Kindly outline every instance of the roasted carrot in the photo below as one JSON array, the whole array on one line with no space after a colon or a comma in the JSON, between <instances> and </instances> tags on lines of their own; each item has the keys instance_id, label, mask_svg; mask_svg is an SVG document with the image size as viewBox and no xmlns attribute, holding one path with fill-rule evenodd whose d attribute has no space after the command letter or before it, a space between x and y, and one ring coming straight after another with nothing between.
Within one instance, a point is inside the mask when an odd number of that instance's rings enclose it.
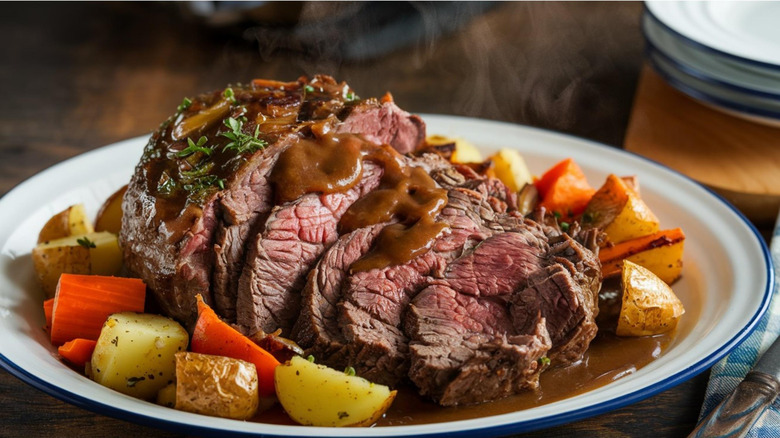
<instances>
[{"instance_id":1,"label":"roasted carrot","mask_svg":"<svg viewBox=\"0 0 780 438\"><path fill-rule=\"evenodd\" d=\"M59 345L76 338L81 338L97 340L104 322L110 314L126 311L143 312L145 297L145 284L139 279L90 275L62 274L58 284L54 300L52 316L51 337L53 345Z\"/></svg>"},{"instance_id":2,"label":"roasted carrot","mask_svg":"<svg viewBox=\"0 0 780 438\"><path fill-rule=\"evenodd\" d=\"M555 213L567 219L582 213L595 191L589 184L584 174L580 168L572 159L568 158L558 163L547 171L542 177L535 181L535 185L539 193L541 201L539 207L545 207L547 211Z\"/></svg>"},{"instance_id":3,"label":"roasted carrot","mask_svg":"<svg viewBox=\"0 0 780 438\"><path fill-rule=\"evenodd\" d=\"M394 99L392 95L388 90L382 97L380 101L382 102L380 103L390 103L394 102Z\"/></svg>"},{"instance_id":4,"label":"roasted carrot","mask_svg":"<svg viewBox=\"0 0 780 438\"><path fill-rule=\"evenodd\" d=\"M50 298L43 302L43 308L46 322L45 329L46 333L51 333L52 317L54 302L54 298Z\"/></svg>"},{"instance_id":5,"label":"roasted carrot","mask_svg":"<svg viewBox=\"0 0 780 438\"><path fill-rule=\"evenodd\" d=\"M599 250L599 258L602 264L615 260L621 260L627 258L640 252L662 246L670 245L686 238L681 228L674 229L664 230L651 234L619 243L611 246L604 247Z\"/></svg>"},{"instance_id":6,"label":"roasted carrot","mask_svg":"<svg viewBox=\"0 0 780 438\"><path fill-rule=\"evenodd\" d=\"M86 362L90 361L97 341L83 338L76 338L67 342L58 348L58 353L67 361L79 367L85 367Z\"/></svg>"},{"instance_id":7,"label":"roasted carrot","mask_svg":"<svg viewBox=\"0 0 780 438\"><path fill-rule=\"evenodd\" d=\"M279 364L278 360L272 355L260 347L248 338L220 319L214 311L203 301L202 297L197 295L198 317L191 339L191 352L224 356L244 360L255 364L258 375L260 397L269 396L275 394L274 383L274 370Z\"/></svg>"}]
</instances>

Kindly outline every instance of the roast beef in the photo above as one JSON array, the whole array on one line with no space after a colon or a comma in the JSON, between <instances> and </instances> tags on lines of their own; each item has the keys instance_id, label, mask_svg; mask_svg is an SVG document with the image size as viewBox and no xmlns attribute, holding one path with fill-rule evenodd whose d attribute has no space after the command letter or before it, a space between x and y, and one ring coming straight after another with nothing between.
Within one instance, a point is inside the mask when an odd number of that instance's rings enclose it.
<instances>
[{"instance_id":1,"label":"roast beef","mask_svg":"<svg viewBox=\"0 0 780 438\"><path fill-rule=\"evenodd\" d=\"M304 78L289 83L261 80L194 98L152 135L131 180L123 202L124 218L120 236L127 268L134 274L144 279L166 313L190 325L195 317L195 295L200 294L229 321L234 320L238 281L246 256L247 242L263 230L266 219L275 203L267 177L279 154L298 139L313 136L313 131L349 130L378 142L387 143L402 151L414 149L425 136L424 125L418 118L398 109L392 101L381 102L375 99L359 100L345 83L339 83L327 76L317 76L310 80ZM244 121L240 131L265 142L265 147L239 151L225 147L232 141L223 135L231 130L222 121L228 117ZM201 137L206 137L205 146L212 151L207 157L202 151L187 154L188 140L195 142ZM190 130L183 129L189 119L200 123ZM383 123L371 122L371 118L382 118ZM223 103L229 99L235 100L230 106Z\"/></svg>"},{"instance_id":2,"label":"roast beef","mask_svg":"<svg viewBox=\"0 0 780 438\"><path fill-rule=\"evenodd\" d=\"M196 316L195 296L200 293L220 316L248 334L279 332L293 339L319 362L341 369L351 365L361 377L389 385L411 384L442 405L481 403L538 387L539 374L548 366L564 366L580 359L596 333L597 295L602 280L594 237L597 232L561 231L553 218L525 218L516 210L517 195L499 180L482 175L477 167L452 164L437 154L436 148L418 149L425 139L425 126L422 120L399 109L390 99L358 99L347 85L324 75L288 83L261 80L195 98L152 135L125 195L121 241L128 269L145 280L166 313L190 325ZM275 171L291 160L287 158L304 144L313 144L318 155L323 141L339 136L360 141L359 169L343 188L291 192ZM404 210L345 226L341 221L373 195L382 196L391 186L402 191L403 202L419 199L423 190L434 195L424 209L434 230L406 260L376 265L361 263L375 255L388 230L410 230L424 220ZM413 179L411 169L424 177L424 183L400 184Z\"/></svg>"}]
</instances>

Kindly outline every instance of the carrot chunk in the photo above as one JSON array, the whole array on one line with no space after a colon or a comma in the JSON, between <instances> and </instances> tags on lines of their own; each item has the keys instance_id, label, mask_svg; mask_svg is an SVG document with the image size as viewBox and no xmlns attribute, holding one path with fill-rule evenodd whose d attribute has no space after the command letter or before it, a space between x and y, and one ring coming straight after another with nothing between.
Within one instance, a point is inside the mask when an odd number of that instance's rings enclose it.
<instances>
[{"instance_id":1,"label":"carrot chunk","mask_svg":"<svg viewBox=\"0 0 780 438\"><path fill-rule=\"evenodd\" d=\"M51 331L51 340L55 347L76 338L97 340L104 322L110 314L126 311L143 312L145 299L145 284L139 279L90 275L62 274L58 283L53 305Z\"/></svg>"},{"instance_id":2,"label":"carrot chunk","mask_svg":"<svg viewBox=\"0 0 780 438\"><path fill-rule=\"evenodd\" d=\"M675 229L663 230L644 236L626 241L599 249L599 259L603 264L624 259L643 251L662 246L666 246L684 240L685 236L681 228L673 228Z\"/></svg>"},{"instance_id":3,"label":"carrot chunk","mask_svg":"<svg viewBox=\"0 0 780 438\"><path fill-rule=\"evenodd\" d=\"M274 370L280 363L276 358L251 340L220 319L216 313L203 301L202 297L197 295L198 317L191 339L191 352L223 356L247 361L255 364L258 375L259 391L261 397L275 394L274 379Z\"/></svg>"},{"instance_id":4,"label":"carrot chunk","mask_svg":"<svg viewBox=\"0 0 780 438\"><path fill-rule=\"evenodd\" d=\"M542 177L535 181L535 185L539 193L541 201L539 205L549 211L557 214L565 218L570 218L583 212L595 191L589 184L582 170L572 159L568 158L558 163L547 171Z\"/></svg>"},{"instance_id":5,"label":"carrot chunk","mask_svg":"<svg viewBox=\"0 0 780 438\"><path fill-rule=\"evenodd\" d=\"M86 362L90 361L97 342L90 339L76 338L67 342L58 348L58 353L67 361L79 367L85 367Z\"/></svg>"}]
</instances>

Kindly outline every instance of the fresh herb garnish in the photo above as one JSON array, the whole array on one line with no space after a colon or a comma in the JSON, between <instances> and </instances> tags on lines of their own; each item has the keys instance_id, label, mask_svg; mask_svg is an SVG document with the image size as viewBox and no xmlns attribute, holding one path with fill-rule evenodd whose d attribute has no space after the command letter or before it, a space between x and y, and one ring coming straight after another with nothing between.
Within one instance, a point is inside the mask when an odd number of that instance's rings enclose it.
<instances>
[{"instance_id":1,"label":"fresh herb garnish","mask_svg":"<svg viewBox=\"0 0 780 438\"><path fill-rule=\"evenodd\" d=\"M96 248L96 244L92 241L87 238L88 237L82 237L84 238L79 238L77 239L77 243L81 246L88 249L92 248Z\"/></svg>"},{"instance_id":2,"label":"fresh herb garnish","mask_svg":"<svg viewBox=\"0 0 780 438\"><path fill-rule=\"evenodd\" d=\"M231 141L223 147L223 151L233 150L238 154L243 154L247 152L253 153L263 148L267 145L266 141L259 139L259 125L256 126L253 136L246 134L242 131L245 118L236 119L231 117L223 121L225 126L229 128L230 132L226 132L219 134Z\"/></svg>"},{"instance_id":3,"label":"fresh herb garnish","mask_svg":"<svg viewBox=\"0 0 780 438\"><path fill-rule=\"evenodd\" d=\"M542 365L546 366L550 364L551 362L551 361L548 357L544 356L539 359L539 363Z\"/></svg>"},{"instance_id":4,"label":"fresh herb garnish","mask_svg":"<svg viewBox=\"0 0 780 438\"><path fill-rule=\"evenodd\" d=\"M187 138L188 147L178 152L177 156L181 158L186 157L195 153L195 152L199 152L203 153L208 156L212 153L212 149L208 147L204 147L207 141L207 137L201 135L196 144L191 138Z\"/></svg>"},{"instance_id":5,"label":"fresh herb garnish","mask_svg":"<svg viewBox=\"0 0 780 438\"><path fill-rule=\"evenodd\" d=\"M315 89L314 87L308 84L307 83L304 87L305 92L308 93L314 93Z\"/></svg>"},{"instance_id":6,"label":"fresh herb garnish","mask_svg":"<svg viewBox=\"0 0 780 438\"><path fill-rule=\"evenodd\" d=\"M356 371L353 366L349 366L345 368L344 373L345 374L348 376L354 376L356 375Z\"/></svg>"},{"instance_id":7,"label":"fresh herb garnish","mask_svg":"<svg viewBox=\"0 0 780 438\"><path fill-rule=\"evenodd\" d=\"M345 100L349 102L354 101L359 99L359 98L354 92L350 92L346 94L345 99Z\"/></svg>"},{"instance_id":8,"label":"fresh herb garnish","mask_svg":"<svg viewBox=\"0 0 780 438\"><path fill-rule=\"evenodd\" d=\"M229 87L225 89L222 96L232 103L235 103L236 101L234 92L232 88Z\"/></svg>"},{"instance_id":9,"label":"fresh herb garnish","mask_svg":"<svg viewBox=\"0 0 780 438\"><path fill-rule=\"evenodd\" d=\"M308 355L307 357L307 361L311 362L312 363L316 362L315 361L315 359L313 355Z\"/></svg>"},{"instance_id":10,"label":"fresh herb garnish","mask_svg":"<svg viewBox=\"0 0 780 438\"><path fill-rule=\"evenodd\" d=\"M187 109L191 106L192 102L189 98L185 97L184 97L182 102L177 108L177 112L181 113L182 112Z\"/></svg>"},{"instance_id":11,"label":"fresh herb garnish","mask_svg":"<svg viewBox=\"0 0 780 438\"><path fill-rule=\"evenodd\" d=\"M134 387L137 383L141 381L146 380L145 377L130 377L126 379L127 388L128 387Z\"/></svg>"},{"instance_id":12,"label":"fresh herb garnish","mask_svg":"<svg viewBox=\"0 0 780 438\"><path fill-rule=\"evenodd\" d=\"M561 222L559 225L561 230L566 233L569 229L570 228L570 224L567 222Z\"/></svg>"},{"instance_id":13,"label":"fresh herb garnish","mask_svg":"<svg viewBox=\"0 0 780 438\"><path fill-rule=\"evenodd\" d=\"M205 175L207 176L198 177L193 179L189 182L183 185L183 188L189 192L194 193L199 193L203 192L209 188L215 186L224 189L224 185L225 183L224 179L219 178L215 175Z\"/></svg>"},{"instance_id":14,"label":"fresh herb garnish","mask_svg":"<svg viewBox=\"0 0 780 438\"><path fill-rule=\"evenodd\" d=\"M592 213L587 212L583 214L582 219L583 223L589 223L593 222L594 218L594 217Z\"/></svg>"}]
</instances>

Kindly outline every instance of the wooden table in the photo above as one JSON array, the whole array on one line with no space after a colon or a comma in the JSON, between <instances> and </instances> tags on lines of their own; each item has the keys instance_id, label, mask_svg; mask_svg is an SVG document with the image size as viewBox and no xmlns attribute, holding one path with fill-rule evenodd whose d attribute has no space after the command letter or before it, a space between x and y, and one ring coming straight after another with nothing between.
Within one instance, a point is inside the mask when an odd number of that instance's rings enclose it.
<instances>
[{"instance_id":1,"label":"wooden table","mask_svg":"<svg viewBox=\"0 0 780 438\"><path fill-rule=\"evenodd\" d=\"M177 4L5 4L0 7L0 64L1 103L0 108L0 196L36 173L62 160L119 140L148 133L173 111L184 96L222 87L228 83L263 77L292 80L302 74L323 72L349 82L358 94L376 96L391 90L399 106L414 112L452 114L515 122L557 130L618 146L622 145L642 60L643 41L638 27L642 4L598 4L518 3L497 5L447 36L422 35L417 44L395 50L375 60L346 61L280 50L245 39L234 31L210 29L183 17ZM179 436L176 432L160 430L98 415L58 400L32 388L6 372L0 370L0 436ZM568 425L522 435L526 437L573 436L684 436L695 424L707 380L706 373L651 398L616 411ZM429 20L434 12L428 6L416 7ZM302 9L310 16L319 12L310 4Z\"/></svg>"}]
</instances>

